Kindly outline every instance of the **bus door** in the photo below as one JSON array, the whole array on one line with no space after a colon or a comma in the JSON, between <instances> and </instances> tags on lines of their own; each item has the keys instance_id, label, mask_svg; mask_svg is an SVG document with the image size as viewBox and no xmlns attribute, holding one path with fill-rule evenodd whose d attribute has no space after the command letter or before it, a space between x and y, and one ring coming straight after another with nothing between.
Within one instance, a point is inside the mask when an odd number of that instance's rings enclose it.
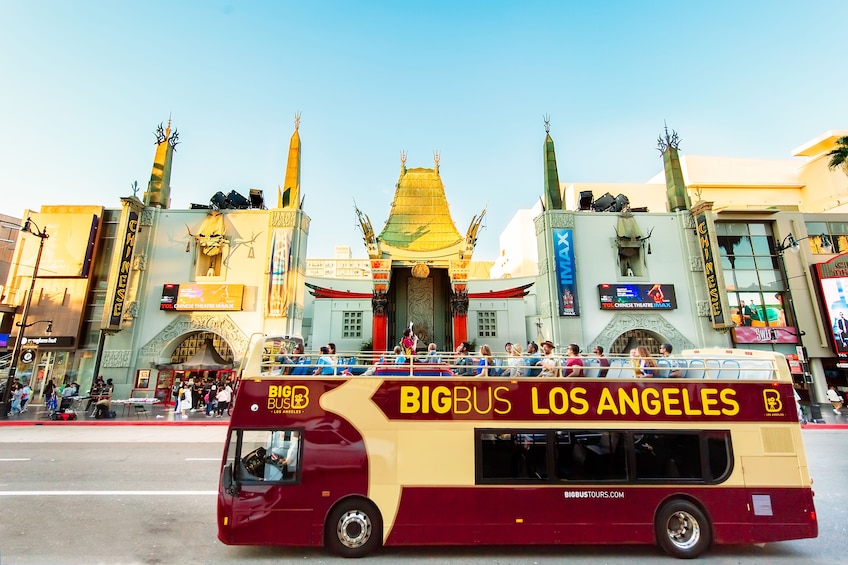
<instances>
[{"instance_id":1,"label":"bus door","mask_svg":"<svg viewBox=\"0 0 848 565\"><path fill-rule=\"evenodd\" d=\"M297 502L303 498L296 495L299 489L302 449L301 430L232 430L219 493L219 520L228 524L221 528L226 534L228 543L247 544L268 543L268 540L276 540L283 544L310 544L311 509Z\"/></svg>"}]
</instances>

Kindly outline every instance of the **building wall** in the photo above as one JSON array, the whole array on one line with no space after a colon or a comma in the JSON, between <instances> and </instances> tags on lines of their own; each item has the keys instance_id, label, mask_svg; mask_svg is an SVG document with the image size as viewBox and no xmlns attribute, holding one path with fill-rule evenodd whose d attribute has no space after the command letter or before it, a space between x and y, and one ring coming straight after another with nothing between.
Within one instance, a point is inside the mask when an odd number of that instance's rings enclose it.
<instances>
[{"instance_id":1,"label":"building wall","mask_svg":"<svg viewBox=\"0 0 848 565\"><path fill-rule=\"evenodd\" d=\"M616 338L623 332L639 329L649 329L659 339L673 344L678 348L697 346L729 346L728 337L711 331L711 322L705 309L706 288L691 216L687 213L638 213L633 215L644 237L651 235L641 249L639 260L643 262L643 273L639 276L626 276L621 274L616 243L617 213L547 211L536 218L540 271L537 286L542 336L563 348L570 343L577 343L584 351L594 344L602 345L609 351ZM659 284L674 290L678 307L673 310L607 310L601 308L598 287L602 284ZM570 229L573 233L574 275L579 306L579 316L559 316L560 296L556 278L557 258L553 229Z\"/></svg>"}]
</instances>

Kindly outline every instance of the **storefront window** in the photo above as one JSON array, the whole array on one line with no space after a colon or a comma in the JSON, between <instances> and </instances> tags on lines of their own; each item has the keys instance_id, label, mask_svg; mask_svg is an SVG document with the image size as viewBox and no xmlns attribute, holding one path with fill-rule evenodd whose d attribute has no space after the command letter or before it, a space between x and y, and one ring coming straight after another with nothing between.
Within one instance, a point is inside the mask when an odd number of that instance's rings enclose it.
<instances>
[{"instance_id":1,"label":"storefront window","mask_svg":"<svg viewBox=\"0 0 848 565\"><path fill-rule=\"evenodd\" d=\"M783 275L770 223L718 223L716 227L719 250L732 317L737 326L766 327L782 327L793 322L787 320L787 314L783 307L787 303L785 279Z\"/></svg>"}]
</instances>

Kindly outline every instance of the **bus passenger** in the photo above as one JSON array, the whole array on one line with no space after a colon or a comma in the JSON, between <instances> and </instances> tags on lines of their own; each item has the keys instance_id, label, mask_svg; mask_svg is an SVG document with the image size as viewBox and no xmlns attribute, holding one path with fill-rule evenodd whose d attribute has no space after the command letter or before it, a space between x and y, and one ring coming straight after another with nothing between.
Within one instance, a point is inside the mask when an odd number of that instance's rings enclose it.
<instances>
[{"instance_id":1,"label":"bus passenger","mask_svg":"<svg viewBox=\"0 0 848 565\"><path fill-rule=\"evenodd\" d=\"M313 371L313 375L333 375L335 371L335 366L332 359L329 354L329 348L326 346L321 346L320 351L321 355L318 360L315 370Z\"/></svg>"},{"instance_id":2,"label":"bus passenger","mask_svg":"<svg viewBox=\"0 0 848 565\"><path fill-rule=\"evenodd\" d=\"M480 358L477 363L477 376L489 376L494 364L493 361L491 347L487 344L480 345Z\"/></svg>"},{"instance_id":3,"label":"bus passenger","mask_svg":"<svg viewBox=\"0 0 848 565\"><path fill-rule=\"evenodd\" d=\"M301 343L297 343L294 348L291 361L295 365L291 370L291 376L301 376L309 374L309 368L307 359L305 355L304 345Z\"/></svg>"},{"instance_id":4,"label":"bus passenger","mask_svg":"<svg viewBox=\"0 0 848 565\"><path fill-rule=\"evenodd\" d=\"M415 352L417 348L418 339L417 335L413 334L411 328L404 329L403 337L401 340L400 345L404 350L404 352L407 357L411 357Z\"/></svg>"},{"instance_id":5,"label":"bus passenger","mask_svg":"<svg viewBox=\"0 0 848 565\"><path fill-rule=\"evenodd\" d=\"M407 362L407 358L401 346L395 346L393 350L395 357L395 364L404 364Z\"/></svg>"},{"instance_id":6,"label":"bus passenger","mask_svg":"<svg viewBox=\"0 0 848 565\"><path fill-rule=\"evenodd\" d=\"M522 347L518 344L512 344L510 350L510 354L507 360L508 367L502 376L519 377L527 375L527 368L524 363L524 360L522 356Z\"/></svg>"},{"instance_id":7,"label":"bus passenger","mask_svg":"<svg viewBox=\"0 0 848 565\"><path fill-rule=\"evenodd\" d=\"M610 361L608 358L604 356L604 350L603 346L596 345L593 351L597 358L599 363L600 368L598 375L599 378L606 378L608 371L609 373Z\"/></svg>"},{"instance_id":8,"label":"bus passenger","mask_svg":"<svg viewBox=\"0 0 848 565\"><path fill-rule=\"evenodd\" d=\"M635 376L645 378L652 378L658 375L657 364L648 350L646 346L638 346L636 349L638 361L638 365L635 372Z\"/></svg>"},{"instance_id":9,"label":"bus passenger","mask_svg":"<svg viewBox=\"0 0 848 565\"><path fill-rule=\"evenodd\" d=\"M683 376L683 375L678 362L672 355L673 347L670 343L663 343L660 347L660 352L665 360L669 368L666 375L663 375L671 378L678 378Z\"/></svg>"},{"instance_id":10,"label":"bus passenger","mask_svg":"<svg viewBox=\"0 0 848 565\"><path fill-rule=\"evenodd\" d=\"M441 363L441 357L438 355L436 343L430 343L428 346L427 356L426 357L425 362L430 363Z\"/></svg>"},{"instance_id":11,"label":"bus passenger","mask_svg":"<svg viewBox=\"0 0 848 565\"><path fill-rule=\"evenodd\" d=\"M333 343L328 343L327 347L329 354L333 367L333 374L335 375L339 373L338 368L338 357L336 353L336 345Z\"/></svg>"},{"instance_id":12,"label":"bus passenger","mask_svg":"<svg viewBox=\"0 0 848 565\"><path fill-rule=\"evenodd\" d=\"M547 340L542 343L543 358L538 363L542 368L539 376L544 377L555 377L559 375L558 365L558 361L553 352L555 346L552 341Z\"/></svg>"},{"instance_id":13,"label":"bus passenger","mask_svg":"<svg viewBox=\"0 0 848 565\"><path fill-rule=\"evenodd\" d=\"M469 352L470 344L467 342L461 342L456 349L456 354L454 362L456 366L454 373L459 376L470 376L475 374L475 370L471 367L472 361Z\"/></svg>"},{"instance_id":14,"label":"bus passenger","mask_svg":"<svg viewBox=\"0 0 848 565\"><path fill-rule=\"evenodd\" d=\"M541 367L539 365L541 361L541 357L538 346L534 340L527 343L527 351L525 360L525 364L527 368L526 373L527 376L534 377L538 376L541 371Z\"/></svg>"},{"instance_id":15,"label":"bus passenger","mask_svg":"<svg viewBox=\"0 0 848 565\"><path fill-rule=\"evenodd\" d=\"M582 358L580 356L580 347L576 344L572 343L567 346L567 354L568 356L564 363L565 367L562 377L582 377L582 369L584 365Z\"/></svg>"}]
</instances>

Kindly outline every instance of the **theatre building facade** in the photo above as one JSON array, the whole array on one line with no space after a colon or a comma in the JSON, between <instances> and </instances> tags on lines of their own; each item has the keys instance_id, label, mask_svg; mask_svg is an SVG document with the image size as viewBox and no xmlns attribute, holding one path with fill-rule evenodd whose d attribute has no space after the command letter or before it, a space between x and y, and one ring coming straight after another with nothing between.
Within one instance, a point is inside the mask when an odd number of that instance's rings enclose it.
<instances>
[{"instance_id":1,"label":"theatre building facade","mask_svg":"<svg viewBox=\"0 0 848 565\"><path fill-rule=\"evenodd\" d=\"M640 344L657 353L660 343L671 343L676 350L716 347L765 348L787 354L801 389L823 400L827 383L847 387L843 357L848 356L848 325L843 336L838 319L848 315L848 209L848 175L828 167L826 156L842 132L831 132L796 150L794 158L783 162L680 156L676 135L666 133L659 139L665 171L650 183L623 185L560 183L553 140L548 132L543 149L543 209L512 225L501 238L506 251L492 269L499 278L484 278L473 255L484 209L460 232L451 216L437 157L432 167L409 167L403 154L389 217L378 232L365 211L356 209L366 256L364 275L356 280L306 276L306 249L310 219L301 207L299 123L290 140L284 183L271 205L260 190L214 194L209 203L182 210L170 209L170 171L178 136L168 127L159 129L152 176L143 197L124 196L120 208L46 206L28 216L49 231L25 329L33 360L18 365L18 375L29 377L37 393L48 380L78 380L85 389L96 374L115 380L116 396L147 395L168 398L172 380L189 376L221 379L231 375L255 331L302 336L310 350L333 341L340 351L390 350L410 326L423 345L432 341L441 350L452 350L460 341L487 343L500 352L506 342L552 339L563 352L566 344L601 345L611 354L623 354ZM39 241L21 233L6 288L1 333L10 334L8 350L15 341ZM463 187L464 199L478 187Z\"/></svg>"}]
</instances>

